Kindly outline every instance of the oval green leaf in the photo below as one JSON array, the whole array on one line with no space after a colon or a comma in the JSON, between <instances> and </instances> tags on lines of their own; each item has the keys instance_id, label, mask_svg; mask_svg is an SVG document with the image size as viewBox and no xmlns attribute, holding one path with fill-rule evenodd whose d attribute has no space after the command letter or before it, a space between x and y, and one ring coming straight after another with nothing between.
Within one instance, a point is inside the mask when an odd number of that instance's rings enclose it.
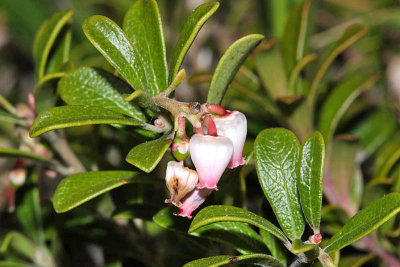
<instances>
[{"instance_id":1,"label":"oval green leaf","mask_svg":"<svg viewBox=\"0 0 400 267\"><path fill-rule=\"evenodd\" d=\"M56 73L62 71L64 64L69 61L69 56L71 44L72 34L71 26L65 26L59 34L51 50L49 55L47 64L45 74L49 74Z\"/></svg>"},{"instance_id":2,"label":"oval green leaf","mask_svg":"<svg viewBox=\"0 0 400 267\"><path fill-rule=\"evenodd\" d=\"M175 48L170 67L169 82L170 83L172 82L179 71L181 65L186 54L197 35L200 30L204 24L215 12L219 6L219 2L209 2L211 3L206 3L199 6L192 12L186 21L180 35L179 39Z\"/></svg>"},{"instance_id":3,"label":"oval green leaf","mask_svg":"<svg viewBox=\"0 0 400 267\"><path fill-rule=\"evenodd\" d=\"M40 81L45 74L46 66L48 62L49 55L58 35L66 24L70 22L74 12L71 10L65 10L57 13L43 23L38 32L35 39L33 49L33 55L35 62L35 76L37 81Z\"/></svg>"},{"instance_id":4,"label":"oval green leaf","mask_svg":"<svg viewBox=\"0 0 400 267\"><path fill-rule=\"evenodd\" d=\"M148 85L145 70L135 47L131 43L128 38L119 26L106 17L97 15L89 18L84 22L83 27L84 33L90 41L96 48L133 88L138 89L148 89Z\"/></svg>"},{"instance_id":5,"label":"oval green leaf","mask_svg":"<svg viewBox=\"0 0 400 267\"><path fill-rule=\"evenodd\" d=\"M261 254L248 254L250 255L233 256L225 255L215 256L199 259L185 264L184 267L213 267L236 264L251 264L263 266L276 267L281 267L286 266L277 259L269 255Z\"/></svg>"},{"instance_id":6,"label":"oval green leaf","mask_svg":"<svg viewBox=\"0 0 400 267\"><path fill-rule=\"evenodd\" d=\"M358 74L350 77L335 88L324 103L319 120L318 129L322 134L326 143L328 146L337 125L340 119L344 113L351 104L361 93L367 89L370 89L377 79L377 75L363 74Z\"/></svg>"},{"instance_id":7,"label":"oval green leaf","mask_svg":"<svg viewBox=\"0 0 400 267\"><path fill-rule=\"evenodd\" d=\"M260 184L283 230L290 239L300 238L303 232L305 225L302 213L297 187L297 162L299 157L300 147L299 142L294 134L288 130L279 128L263 130L257 137L255 143L255 151L256 167Z\"/></svg>"},{"instance_id":8,"label":"oval green leaf","mask_svg":"<svg viewBox=\"0 0 400 267\"><path fill-rule=\"evenodd\" d=\"M148 141L138 145L131 149L126 157L126 161L131 164L147 173L151 172L157 165L171 144L172 140L169 136L169 134L166 134L158 139L150 141Z\"/></svg>"},{"instance_id":9,"label":"oval green leaf","mask_svg":"<svg viewBox=\"0 0 400 267\"><path fill-rule=\"evenodd\" d=\"M132 118L127 117L122 114L103 108L90 106L61 106L49 109L41 113L34 121L30 129L30 136L35 137L52 130L70 127L97 124L114 124L131 125L133 126L142 124L141 122Z\"/></svg>"},{"instance_id":10,"label":"oval green leaf","mask_svg":"<svg viewBox=\"0 0 400 267\"><path fill-rule=\"evenodd\" d=\"M211 82L207 100L208 103L220 104L230 83L234 77L241 65L251 52L262 40L264 36L260 34L252 34L244 37L236 41L229 47L220 60L217 66L215 71Z\"/></svg>"},{"instance_id":11,"label":"oval green leaf","mask_svg":"<svg viewBox=\"0 0 400 267\"><path fill-rule=\"evenodd\" d=\"M137 0L127 12L124 19L123 28L128 38L136 49L142 61L143 66L145 70L148 83L148 91L152 96L164 90L168 87L168 70L166 56L166 51L162 26L159 10L155 0Z\"/></svg>"},{"instance_id":12,"label":"oval green leaf","mask_svg":"<svg viewBox=\"0 0 400 267\"><path fill-rule=\"evenodd\" d=\"M217 206L210 206L203 209L199 212L193 220L189 228L189 232L193 232L199 228L213 223L220 222L228 222L226 221L247 223L253 225L262 229L270 233L286 244L289 242L283 232L278 228L267 220L258 215L240 208L235 207L231 206L223 206L219 205Z\"/></svg>"},{"instance_id":13,"label":"oval green leaf","mask_svg":"<svg viewBox=\"0 0 400 267\"><path fill-rule=\"evenodd\" d=\"M60 213L68 211L110 190L128 183L152 183L157 182L158 179L144 176L138 172L128 171L96 171L92 172L88 172L75 174L64 179L58 186L53 199L53 205L56 212Z\"/></svg>"},{"instance_id":14,"label":"oval green leaf","mask_svg":"<svg viewBox=\"0 0 400 267\"><path fill-rule=\"evenodd\" d=\"M300 198L302 206L303 212L309 224L314 231L314 233L319 233L319 228L321 216L322 195L325 154L325 147L322 135L318 131L308 137L304 142L301 148L300 159L298 168L299 172L298 174L299 180L298 185Z\"/></svg>"},{"instance_id":15,"label":"oval green leaf","mask_svg":"<svg viewBox=\"0 0 400 267\"><path fill-rule=\"evenodd\" d=\"M325 252L330 253L339 250L356 241L364 237L376 229L400 211L400 193L392 193L372 203L363 209L354 216L345 224L343 228L332 237L324 248Z\"/></svg>"},{"instance_id":16,"label":"oval green leaf","mask_svg":"<svg viewBox=\"0 0 400 267\"><path fill-rule=\"evenodd\" d=\"M108 72L97 68L83 67L64 76L59 83L58 88L60 95L64 102L70 105L79 105L96 106L108 109L132 117L141 121L146 120L145 116L138 107L136 107L125 101L122 97L121 93L131 93L131 88L127 83Z\"/></svg>"}]
</instances>

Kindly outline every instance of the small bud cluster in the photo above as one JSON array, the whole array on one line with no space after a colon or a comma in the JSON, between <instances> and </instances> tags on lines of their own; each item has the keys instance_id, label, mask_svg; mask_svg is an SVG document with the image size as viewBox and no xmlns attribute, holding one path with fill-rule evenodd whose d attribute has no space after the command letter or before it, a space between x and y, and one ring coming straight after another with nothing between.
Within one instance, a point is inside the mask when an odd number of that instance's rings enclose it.
<instances>
[{"instance_id":1,"label":"small bud cluster","mask_svg":"<svg viewBox=\"0 0 400 267\"><path fill-rule=\"evenodd\" d=\"M178 117L176 120L177 131L172 146L172 151L174 156L180 163L172 161L168 163L166 174L166 182L171 198L166 200L166 203L171 203L180 208L175 215L191 218L191 213L201 205L213 190L218 190L217 185L226 168L235 168L241 165L245 164L242 154L247 132L247 121L245 116L241 113L237 111L229 112L219 105L211 104L205 104L201 106L207 111L201 116L201 127L194 129L195 134L189 139L186 134L185 127L185 117ZM187 158L189 153L196 170L192 170L183 166L183 161Z\"/></svg>"}]
</instances>

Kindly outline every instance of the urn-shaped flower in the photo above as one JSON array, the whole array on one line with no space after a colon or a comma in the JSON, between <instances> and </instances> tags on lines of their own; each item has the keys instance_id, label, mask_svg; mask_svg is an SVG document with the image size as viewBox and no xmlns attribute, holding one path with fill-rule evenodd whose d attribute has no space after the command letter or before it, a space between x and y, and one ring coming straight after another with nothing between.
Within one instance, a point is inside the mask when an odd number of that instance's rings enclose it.
<instances>
[{"instance_id":1,"label":"urn-shaped flower","mask_svg":"<svg viewBox=\"0 0 400 267\"><path fill-rule=\"evenodd\" d=\"M182 201L183 204L179 207L179 209L174 215L185 217L186 217L190 219L193 217L191 215L193 211L197 209L206 199L210 194L213 191L210 189L200 189L196 188L185 197Z\"/></svg>"},{"instance_id":2,"label":"urn-shaped flower","mask_svg":"<svg viewBox=\"0 0 400 267\"><path fill-rule=\"evenodd\" d=\"M171 196L170 199L165 200L166 203L171 203L178 207L182 206L181 199L183 198L190 192L195 188L198 183L198 175L195 171L183 166L179 162L170 161L167 166L166 177L166 184Z\"/></svg>"},{"instance_id":3,"label":"urn-shaped flower","mask_svg":"<svg viewBox=\"0 0 400 267\"><path fill-rule=\"evenodd\" d=\"M232 111L226 115L213 119L217 129L218 135L227 137L232 141L233 145L233 154L228 166L228 168L234 168L239 166L245 164L245 162L242 155L247 133L247 122L246 118L244 114L238 111Z\"/></svg>"},{"instance_id":4,"label":"urn-shaped flower","mask_svg":"<svg viewBox=\"0 0 400 267\"><path fill-rule=\"evenodd\" d=\"M196 168L199 178L198 188L205 188L217 190L217 184L231 159L233 151L233 146L232 142L229 138L221 136L213 136L198 134L194 134L191 139L189 148L192 161Z\"/></svg>"}]
</instances>

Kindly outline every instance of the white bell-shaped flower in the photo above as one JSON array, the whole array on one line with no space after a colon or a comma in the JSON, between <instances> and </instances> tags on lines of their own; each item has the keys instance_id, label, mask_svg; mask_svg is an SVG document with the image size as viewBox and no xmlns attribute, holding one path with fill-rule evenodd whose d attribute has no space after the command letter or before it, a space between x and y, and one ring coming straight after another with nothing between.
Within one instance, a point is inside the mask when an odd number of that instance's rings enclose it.
<instances>
[{"instance_id":1,"label":"white bell-shaped flower","mask_svg":"<svg viewBox=\"0 0 400 267\"><path fill-rule=\"evenodd\" d=\"M247 133L247 122L246 118L244 114L238 111L232 111L226 115L218 118L214 118L214 122L217 129L218 135L227 137L232 141L233 145L233 155L229 163L228 168L234 168L246 164L242 155Z\"/></svg>"},{"instance_id":2,"label":"white bell-shaped flower","mask_svg":"<svg viewBox=\"0 0 400 267\"><path fill-rule=\"evenodd\" d=\"M189 148L192 161L197 171L199 178L198 188L205 188L217 190L217 184L231 159L233 151L233 146L232 142L229 138L222 136L215 136L196 134L191 137Z\"/></svg>"},{"instance_id":3,"label":"white bell-shaped flower","mask_svg":"<svg viewBox=\"0 0 400 267\"><path fill-rule=\"evenodd\" d=\"M185 217L186 217L190 219L193 217L191 215L193 211L197 209L206 199L210 194L213 191L210 189L200 189L196 188L185 197L182 201L183 204L179 207L179 209L174 215Z\"/></svg>"},{"instance_id":4,"label":"white bell-shaped flower","mask_svg":"<svg viewBox=\"0 0 400 267\"><path fill-rule=\"evenodd\" d=\"M166 184L171 196L170 199L165 200L166 203L171 203L178 207L182 206L181 199L183 198L190 192L195 188L198 183L198 177L197 172L186 167L182 166L182 164L174 161L170 161L167 166L166 177Z\"/></svg>"}]
</instances>

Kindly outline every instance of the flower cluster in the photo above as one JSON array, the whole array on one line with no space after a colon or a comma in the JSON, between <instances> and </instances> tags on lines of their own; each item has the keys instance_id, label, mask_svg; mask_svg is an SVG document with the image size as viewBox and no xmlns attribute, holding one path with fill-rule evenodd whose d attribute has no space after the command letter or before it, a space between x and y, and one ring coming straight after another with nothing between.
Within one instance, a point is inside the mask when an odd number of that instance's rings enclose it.
<instances>
[{"instance_id":1,"label":"flower cluster","mask_svg":"<svg viewBox=\"0 0 400 267\"><path fill-rule=\"evenodd\" d=\"M213 190L218 190L217 185L222 175L226 168L235 168L245 163L242 154L247 132L247 121L245 116L241 112L235 111L226 111L223 107L213 104L205 104L200 107L205 111L201 116L201 124L194 128L195 134L189 139L186 134L185 127L185 116L177 116L176 121L176 134L172 146L172 151L175 158L181 162L172 161L168 163L166 174L166 183L171 196L165 203L171 203L180 208L175 215L191 218L191 213L201 205ZM189 154L196 171L183 166L183 162Z\"/></svg>"}]
</instances>

